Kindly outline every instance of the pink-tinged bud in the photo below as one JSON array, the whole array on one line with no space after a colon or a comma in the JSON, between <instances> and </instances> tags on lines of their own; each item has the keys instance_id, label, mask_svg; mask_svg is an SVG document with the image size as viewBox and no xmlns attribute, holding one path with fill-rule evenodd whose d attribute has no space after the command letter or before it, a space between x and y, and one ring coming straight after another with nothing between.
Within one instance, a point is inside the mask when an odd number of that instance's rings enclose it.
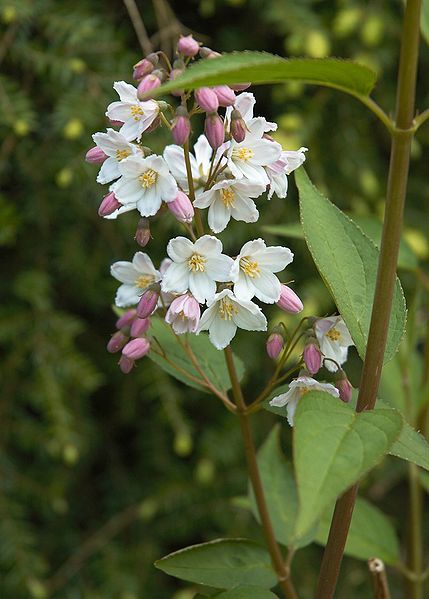
<instances>
[{"instance_id":1,"label":"pink-tinged bud","mask_svg":"<svg viewBox=\"0 0 429 599\"><path fill-rule=\"evenodd\" d=\"M335 383L335 387L339 390L339 396L342 401L346 403L351 402L353 389L347 377L343 371L340 377L342 378L338 378Z\"/></svg>"},{"instance_id":2,"label":"pink-tinged bud","mask_svg":"<svg viewBox=\"0 0 429 599\"><path fill-rule=\"evenodd\" d=\"M225 85L222 85L211 88L215 93L218 99L220 106L225 107L234 105L236 100L236 96L233 90L229 86Z\"/></svg>"},{"instance_id":3,"label":"pink-tinged bud","mask_svg":"<svg viewBox=\"0 0 429 599\"><path fill-rule=\"evenodd\" d=\"M203 111L208 112L216 112L219 106L219 101L217 96L215 92L211 89L207 87L203 87L195 91L195 97L196 101Z\"/></svg>"},{"instance_id":4,"label":"pink-tinged bud","mask_svg":"<svg viewBox=\"0 0 429 599\"><path fill-rule=\"evenodd\" d=\"M121 127L124 123L124 121L115 120L109 119L107 119L108 122L111 126L116 127Z\"/></svg>"},{"instance_id":5,"label":"pink-tinged bud","mask_svg":"<svg viewBox=\"0 0 429 599\"><path fill-rule=\"evenodd\" d=\"M100 164L104 162L107 158L108 157L104 152L102 149L97 146L92 147L94 148L89 149L86 153L85 157L85 161L91 164Z\"/></svg>"},{"instance_id":6,"label":"pink-tinged bud","mask_svg":"<svg viewBox=\"0 0 429 599\"><path fill-rule=\"evenodd\" d=\"M234 84L230 85L230 88L235 91L243 91L247 89L251 86L251 83L249 81L248 83L244 83Z\"/></svg>"},{"instance_id":7,"label":"pink-tinged bud","mask_svg":"<svg viewBox=\"0 0 429 599\"><path fill-rule=\"evenodd\" d=\"M146 333L150 326L150 318L136 318L131 325L130 333L131 337L135 338L143 336Z\"/></svg>"},{"instance_id":8,"label":"pink-tinged bud","mask_svg":"<svg viewBox=\"0 0 429 599\"><path fill-rule=\"evenodd\" d=\"M127 343L124 347L122 351L122 355L129 359L133 360L137 360L143 357L149 352L150 348L150 342L145 338L140 337L140 338L133 339Z\"/></svg>"},{"instance_id":9,"label":"pink-tinged bud","mask_svg":"<svg viewBox=\"0 0 429 599\"><path fill-rule=\"evenodd\" d=\"M139 100L146 99L150 98L150 91L159 87L164 79L164 73L158 69L147 75L140 81L137 90L137 96Z\"/></svg>"},{"instance_id":10,"label":"pink-tinged bud","mask_svg":"<svg viewBox=\"0 0 429 599\"><path fill-rule=\"evenodd\" d=\"M145 217L141 217L139 221L137 227L134 239L141 247L145 247L149 242L151 238L150 225L149 219Z\"/></svg>"},{"instance_id":11,"label":"pink-tinged bud","mask_svg":"<svg viewBox=\"0 0 429 599\"><path fill-rule=\"evenodd\" d=\"M166 314L165 319L172 327L176 334L182 334L188 332L194 333L197 329L200 320L201 312L200 303L190 294L188 293L175 298L172 302Z\"/></svg>"},{"instance_id":12,"label":"pink-tinged bud","mask_svg":"<svg viewBox=\"0 0 429 599\"><path fill-rule=\"evenodd\" d=\"M207 47L201 47L199 51L200 57L203 58L213 59L221 56L221 54Z\"/></svg>"},{"instance_id":13,"label":"pink-tinged bud","mask_svg":"<svg viewBox=\"0 0 429 599\"><path fill-rule=\"evenodd\" d=\"M178 42L177 47L178 52L188 57L192 57L196 55L199 51L200 46L198 42L194 39L191 34L187 36L181 36Z\"/></svg>"},{"instance_id":14,"label":"pink-tinged bud","mask_svg":"<svg viewBox=\"0 0 429 599\"><path fill-rule=\"evenodd\" d=\"M284 341L283 337L280 333L274 332L269 335L266 345L266 350L269 357L274 360L278 357L283 349L284 345Z\"/></svg>"},{"instance_id":15,"label":"pink-tinged bud","mask_svg":"<svg viewBox=\"0 0 429 599\"><path fill-rule=\"evenodd\" d=\"M98 212L99 216L103 217L107 216L111 214L116 210L121 207L121 205L115 196L114 192L111 192L105 196L102 201L99 207Z\"/></svg>"},{"instance_id":16,"label":"pink-tinged bud","mask_svg":"<svg viewBox=\"0 0 429 599\"><path fill-rule=\"evenodd\" d=\"M290 288L283 284L281 284L281 294L277 304L278 307L287 312L295 314L300 312L303 310L303 306L302 302L295 292Z\"/></svg>"},{"instance_id":17,"label":"pink-tinged bud","mask_svg":"<svg viewBox=\"0 0 429 599\"><path fill-rule=\"evenodd\" d=\"M190 118L186 109L184 106L179 106L176 111L176 113L171 131L174 140L177 145L184 145L189 138L191 130Z\"/></svg>"},{"instance_id":18,"label":"pink-tinged bud","mask_svg":"<svg viewBox=\"0 0 429 599\"><path fill-rule=\"evenodd\" d=\"M135 364L134 360L122 355L118 363L122 373L127 374L132 370Z\"/></svg>"},{"instance_id":19,"label":"pink-tinged bud","mask_svg":"<svg viewBox=\"0 0 429 599\"><path fill-rule=\"evenodd\" d=\"M316 374L320 370L322 363L322 358L321 353L319 349L315 343L310 343L305 346L304 350L303 355L304 362L309 373L312 375Z\"/></svg>"},{"instance_id":20,"label":"pink-tinged bud","mask_svg":"<svg viewBox=\"0 0 429 599\"><path fill-rule=\"evenodd\" d=\"M121 329L130 327L132 323L136 318L136 309L132 309L127 311L116 321L116 327L117 329Z\"/></svg>"},{"instance_id":21,"label":"pink-tinged bud","mask_svg":"<svg viewBox=\"0 0 429 599\"><path fill-rule=\"evenodd\" d=\"M231 114L231 119L230 132L233 138L237 143L241 143L245 138L247 131L246 125L244 120L240 112L236 109L234 109Z\"/></svg>"},{"instance_id":22,"label":"pink-tinged bud","mask_svg":"<svg viewBox=\"0 0 429 599\"><path fill-rule=\"evenodd\" d=\"M148 289L142 296L137 307L137 316L142 319L148 318L152 314L156 308L159 296L159 292L152 289Z\"/></svg>"},{"instance_id":23,"label":"pink-tinged bud","mask_svg":"<svg viewBox=\"0 0 429 599\"><path fill-rule=\"evenodd\" d=\"M207 115L206 118L204 128L204 132L208 140L211 147L215 150L223 144L225 135L224 126L223 122L219 115L215 112Z\"/></svg>"},{"instance_id":24,"label":"pink-tinged bud","mask_svg":"<svg viewBox=\"0 0 429 599\"><path fill-rule=\"evenodd\" d=\"M159 56L155 53L151 53L143 59L134 65L133 69L133 79L137 80L141 80L144 76L149 74L153 71L159 60Z\"/></svg>"},{"instance_id":25,"label":"pink-tinged bud","mask_svg":"<svg viewBox=\"0 0 429 599\"><path fill-rule=\"evenodd\" d=\"M125 345L130 338L120 331L117 331L110 339L107 345L107 351L110 353L115 353L121 350Z\"/></svg>"},{"instance_id":26,"label":"pink-tinged bud","mask_svg":"<svg viewBox=\"0 0 429 599\"><path fill-rule=\"evenodd\" d=\"M191 223L193 219L194 215L194 208L191 201L185 193L179 190L177 195L175 199L171 202L167 202L167 206L171 213L176 217L178 221L185 223Z\"/></svg>"}]
</instances>

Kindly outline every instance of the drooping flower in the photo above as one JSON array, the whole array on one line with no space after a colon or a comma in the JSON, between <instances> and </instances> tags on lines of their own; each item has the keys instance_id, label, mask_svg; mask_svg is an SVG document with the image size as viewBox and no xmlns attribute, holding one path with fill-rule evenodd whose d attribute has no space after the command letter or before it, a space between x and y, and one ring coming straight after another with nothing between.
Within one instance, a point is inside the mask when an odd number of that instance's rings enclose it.
<instances>
[{"instance_id":1,"label":"drooping flower","mask_svg":"<svg viewBox=\"0 0 429 599\"><path fill-rule=\"evenodd\" d=\"M213 151L205 135L200 135L197 141L194 145L195 156L190 152L190 160L192 176L196 190L204 186L207 181ZM164 151L163 156L172 174L181 188L187 193L189 193L187 174L183 148L177 145L167 145Z\"/></svg>"},{"instance_id":2,"label":"drooping flower","mask_svg":"<svg viewBox=\"0 0 429 599\"><path fill-rule=\"evenodd\" d=\"M267 121L264 117L254 117L253 111L256 101L254 94L248 92L242 93L237 96L233 107L228 107L226 110L225 119L228 127L231 127L233 108L239 111L245 123L247 128L251 127L253 123L258 122L262 129L263 133L267 133L269 131L274 131L278 128L276 123Z\"/></svg>"},{"instance_id":3,"label":"drooping flower","mask_svg":"<svg viewBox=\"0 0 429 599\"><path fill-rule=\"evenodd\" d=\"M150 127L157 117L159 113L159 107L156 101L150 100L142 102L137 97L137 88L123 81L113 83L113 87L120 97L120 101L113 102L107 107L106 116L113 121L118 121L123 123L119 132L129 141L135 140L140 141L143 132Z\"/></svg>"},{"instance_id":4,"label":"drooping flower","mask_svg":"<svg viewBox=\"0 0 429 599\"><path fill-rule=\"evenodd\" d=\"M269 402L271 406L278 407L286 406L287 414L287 420L292 427L294 423L294 416L297 405L302 396L311 391L324 391L335 397L339 397L339 391L332 384L326 383L321 383L309 376L300 376L289 384L289 391L286 392L275 397Z\"/></svg>"},{"instance_id":5,"label":"drooping flower","mask_svg":"<svg viewBox=\"0 0 429 599\"><path fill-rule=\"evenodd\" d=\"M267 321L259 306L250 301L242 300L236 297L230 289L225 289L215 295L212 301L208 302L208 307L202 315L196 334L204 330L208 330L210 340L216 348L220 350L227 347L236 333L237 328L241 328L249 331L266 331L267 327Z\"/></svg>"},{"instance_id":6,"label":"drooping flower","mask_svg":"<svg viewBox=\"0 0 429 599\"><path fill-rule=\"evenodd\" d=\"M118 289L116 295L115 302L118 307L126 307L136 305L147 288L154 283L160 281L161 275L159 271L154 268L152 261L148 255L142 252L136 252L133 258L132 262L124 261L118 261L111 266L111 275L123 284Z\"/></svg>"},{"instance_id":7,"label":"drooping flower","mask_svg":"<svg viewBox=\"0 0 429 599\"><path fill-rule=\"evenodd\" d=\"M208 216L208 223L211 229L214 233L218 233L224 230L231 218L239 221L250 222L257 222L259 213L254 202L251 198L258 198L265 190L265 184L253 183L245 179L227 179L217 183L209 190L203 193L195 200L194 205L199 208L205 208L209 207Z\"/></svg>"},{"instance_id":8,"label":"drooping flower","mask_svg":"<svg viewBox=\"0 0 429 599\"><path fill-rule=\"evenodd\" d=\"M293 259L293 254L289 248L279 246L267 247L263 239L257 239L245 243L235 260L231 273L231 278L234 283L234 292L237 297L244 300L250 300L255 296L262 301L266 303L274 303L279 300L281 292L281 284L279 280L273 273L282 271Z\"/></svg>"},{"instance_id":9,"label":"drooping flower","mask_svg":"<svg viewBox=\"0 0 429 599\"><path fill-rule=\"evenodd\" d=\"M183 293L189 290L198 302L202 303L213 298L216 292L216 282L225 282L230 280L230 272L234 261L228 256L222 253L222 242L211 235L203 235L195 243L184 237L177 237L169 241L167 248L167 253L173 262L163 276L161 287L163 291L178 293Z\"/></svg>"},{"instance_id":10,"label":"drooping flower","mask_svg":"<svg viewBox=\"0 0 429 599\"><path fill-rule=\"evenodd\" d=\"M200 319L201 311L199 302L190 294L184 294L174 299L169 307L165 317L166 322L171 325L176 334L182 334L188 332L194 333L197 329Z\"/></svg>"},{"instance_id":11,"label":"drooping flower","mask_svg":"<svg viewBox=\"0 0 429 599\"><path fill-rule=\"evenodd\" d=\"M133 154L139 152L138 146L132 144L120 133L109 127L106 133L97 132L92 136L95 143L108 157L103 163L97 176L97 182L103 184L109 183L114 180L120 177L119 162Z\"/></svg>"},{"instance_id":12,"label":"drooping flower","mask_svg":"<svg viewBox=\"0 0 429 599\"><path fill-rule=\"evenodd\" d=\"M353 341L345 323L341 316L334 316L316 320L314 324L314 328L317 339L319 343L321 353L325 359L324 365L330 372L336 372L338 369L335 362L341 365L347 360L348 351L348 347L354 345Z\"/></svg>"},{"instance_id":13,"label":"drooping flower","mask_svg":"<svg viewBox=\"0 0 429 599\"><path fill-rule=\"evenodd\" d=\"M288 188L288 181L287 176L302 165L306 158L304 153L309 149L302 147L296 151L282 151L280 158L275 162L269 165L267 165L266 170L270 183L268 194L268 199L270 200L275 192L280 199L286 197Z\"/></svg>"},{"instance_id":14,"label":"drooping flower","mask_svg":"<svg viewBox=\"0 0 429 599\"><path fill-rule=\"evenodd\" d=\"M174 200L177 195L178 187L164 160L161 156L151 155L145 158L139 155L133 155L123 160L119 165L119 169L122 176L112 187L117 198L124 206L135 208L140 212L141 216L146 217L155 215L161 207L162 201L168 202Z\"/></svg>"}]
</instances>

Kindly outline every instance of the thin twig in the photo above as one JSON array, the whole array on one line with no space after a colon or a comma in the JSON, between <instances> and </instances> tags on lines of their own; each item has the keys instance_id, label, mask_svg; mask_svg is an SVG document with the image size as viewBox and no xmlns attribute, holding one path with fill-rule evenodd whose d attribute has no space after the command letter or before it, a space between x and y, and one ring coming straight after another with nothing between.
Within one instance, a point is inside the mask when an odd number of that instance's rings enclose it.
<instances>
[{"instance_id":1,"label":"thin twig","mask_svg":"<svg viewBox=\"0 0 429 599\"><path fill-rule=\"evenodd\" d=\"M368 560L368 566L373 578L374 590L374 599L390 599L390 593L384 563L381 559L377 558L372 558Z\"/></svg>"},{"instance_id":2,"label":"thin twig","mask_svg":"<svg viewBox=\"0 0 429 599\"><path fill-rule=\"evenodd\" d=\"M136 3L135 0L122 0L127 10L139 42L144 54L146 55L150 54L153 50L152 44L150 40L145 26Z\"/></svg>"}]
</instances>

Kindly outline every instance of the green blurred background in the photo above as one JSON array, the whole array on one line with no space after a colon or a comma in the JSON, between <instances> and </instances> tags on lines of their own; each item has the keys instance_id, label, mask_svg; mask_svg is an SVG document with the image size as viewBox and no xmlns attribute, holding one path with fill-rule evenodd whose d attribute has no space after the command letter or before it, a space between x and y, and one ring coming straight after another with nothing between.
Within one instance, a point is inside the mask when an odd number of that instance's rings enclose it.
<instances>
[{"instance_id":1,"label":"green blurred background","mask_svg":"<svg viewBox=\"0 0 429 599\"><path fill-rule=\"evenodd\" d=\"M195 588L165 576L151 565L155 559L177 548L223 536L262 536L251 516L232 501L246 492L246 476L238 425L216 400L184 387L146 359L130 376L123 376L104 347L115 325L111 305L117 283L108 275L111 262L130 258L137 249L133 239L137 215L130 213L113 222L100 219L96 212L104 190L94 182L97 170L82 161L93 132L105 129L105 106L115 98L113 80L131 80L132 65L143 56L123 2L110 0L0 0L0 240L3 258L0 322L1 369L0 420L0 595L1 599L52 598L77 599L193 599ZM185 0L167 5L164 0L137 2L154 46L171 50L179 32L190 33L217 51L256 49L285 55L320 57L331 55L357 59L380 73L375 98L389 111L393 108L402 1L299 0ZM357 216L381 219L390 141L378 121L352 98L333 91L291 84L255 88L260 114L280 124L276 137L286 149L308 146L307 170L321 189L342 208ZM407 250L423 264L428 256L428 165L429 127L424 127L414 145L406 230ZM404 539L405 486L402 465L388 461L366 484L365 493L391 516ZM306 314L324 314L334 309L301 239L282 239L297 254L289 274L306 305ZM234 224L221 236L227 248L262 232L259 225L297 222L296 191L291 177L289 198L273 200L253 229ZM249 336L237 336L236 350L246 361L248 390L261 385L271 367L264 353L264 336L256 335L249 355ZM364 564L347 557L337 597L369 597L369 578ZM296 577L303 599L310 598L322 549L312 546L296 556ZM155 224L149 253L158 260L162 258L167 238L180 230L170 217ZM422 44L418 108L429 105L427 44ZM263 413L254 418L255 436L260 443L273 424L273 416ZM415 296L415 275L408 269L402 277L408 296ZM153 134L152 148L158 152L170 141L163 131ZM357 385L359 361L352 355L350 376ZM392 577L394 596L401 596L400 580ZM280 242L280 238L266 234L269 243ZM285 432L285 447L290 446L290 431Z\"/></svg>"}]
</instances>

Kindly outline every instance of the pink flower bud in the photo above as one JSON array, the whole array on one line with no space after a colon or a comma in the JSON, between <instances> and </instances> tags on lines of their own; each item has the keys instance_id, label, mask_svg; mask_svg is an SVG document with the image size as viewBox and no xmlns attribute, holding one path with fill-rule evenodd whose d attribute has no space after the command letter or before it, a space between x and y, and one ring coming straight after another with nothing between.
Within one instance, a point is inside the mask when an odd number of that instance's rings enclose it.
<instances>
[{"instance_id":1,"label":"pink flower bud","mask_svg":"<svg viewBox=\"0 0 429 599\"><path fill-rule=\"evenodd\" d=\"M104 152L102 149L97 146L92 147L94 148L89 149L86 153L85 157L85 161L91 164L100 164L104 162L107 158L108 157Z\"/></svg>"},{"instance_id":2,"label":"pink flower bud","mask_svg":"<svg viewBox=\"0 0 429 599\"><path fill-rule=\"evenodd\" d=\"M290 288L283 284L281 284L281 294L279 299L276 305L286 312L293 313L298 313L303 310L303 306L302 302L295 292Z\"/></svg>"},{"instance_id":3,"label":"pink flower bud","mask_svg":"<svg viewBox=\"0 0 429 599\"><path fill-rule=\"evenodd\" d=\"M236 96L233 90L229 86L225 85L221 85L212 88L218 98L219 104L221 107L233 106L236 100Z\"/></svg>"},{"instance_id":4,"label":"pink flower bud","mask_svg":"<svg viewBox=\"0 0 429 599\"><path fill-rule=\"evenodd\" d=\"M149 219L145 217L141 217L139 221L137 227L134 239L141 247L145 247L149 242L151 238L150 225Z\"/></svg>"},{"instance_id":5,"label":"pink flower bud","mask_svg":"<svg viewBox=\"0 0 429 599\"><path fill-rule=\"evenodd\" d=\"M235 91L243 91L247 89L251 86L251 85L250 81L249 83L244 83L234 84L230 85L230 88Z\"/></svg>"},{"instance_id":6,"label":"pink flower bud","mask_svg":"<svg viewBox=\"0 0 429 599\"><path fill-rule=\"evenodd\" d=\"M245 138L247 131L246 125L244 120L240 112L236 109L234 109L231 114L231 120L230 131L233 138L237 143L241 143Z\"/></svg>"},{"instance_id":7,"label":"pink flower bud","mask_svg":"<svg viewBox=\"0 0 429 599\"><path fill-rule=\"evenodd\" d=\"M339 395L341 400L346 403L351 402L353 389L347 377L343 371L342 378L337 379L335 383L335 387L339 390Z\"/></svg>"},{"instance_id":8,"label":"pink flower bud","mask_svg":"<svg viewBox=\"0 0 429 599\"><path fill-rule=\"evenodd\" d=\"M133 368L135 364L134 360L122 355L118 363L121 370L124 374L128 374Z\"/></svg>"},{"instance_id":9,"label":"pink flower bud","mask_svg":"<svg viewBox=\"0 0 429 599\"><path fill-rule=\"evenodd\" d=\"M137 307L137 317L144 319L148 317L153 313L156 308L159 296L159 292L152 289L148 289L142 296Z\"/></svg>"},{"instance_id":10,"label":"pink flower bud","mask_svg":"<svg viewBox=\"0 0 429 599\"><path fill-rule=\"evenodd\" d=\"M133 321L136 317L136 309L132 309L127 311L116 321L116 328L119 329L130 327Z\"/></svg>"},{"instance_id":11,"label":"pink flower bud","mask_svg":"<svg viewBox=\"0 0 429 599\"><path fill-rule=\"evenodd\" d=\"M137 96L139 100L146 99L148 99L151 94L147 95L151 90L155 89L160 86L162 82L159 69L151 73L143 78L140 82L137 89Z\"/></svg>"},{"instance_id":12,"label":"pink flower bud","mask_svg":"<svg viewBox=\"0 0 429 599\"><path fill-rule=\"evenodd\" d=\"M272 359L276 359L280 354L283 349L284 345L284 340L282 335L278 332L274 332L269 335L266 345L266 349L268 356Z\"/></svg>"},{"instance_id":13,"label":"pink flower bud","mask_svg":"<svg viewBox=\"0 0 429 599\"><path fill-rule=\"evenodd\" d=\"M137 80L141 80L144 76L150 74L158 63L159 59L158 55L155 53L151 53L143 59L134 65L133 69L133 79Z\"/></svg>"},{"instance_id":14,"label":"pink flower bud","mask_svg":"<svg viewBox=\"0 0 429 599\"><path fill-rule=\"evenodd\" d=\"M206 112L216 112L219 106L219 101L217 96L215 92L211 89L207 87L203 87L195 91L195 98L199 106Z\"/></svg>"},{"instance_id":15,"label":"pink flower bud","mask_svg":"<svg viewBox=\"0 0 429 599\"><path fill-rule=\"evenodd\" d=\"M150 318L136 318L131 325L130 333L131 337L135 338L143 336L146 333L150 326Z\"/></svg>"},{"instance_id":16,"label":"pink flower bud","mask_svg":"<svg viewBox=\"0 0 429 599\"><path fill-rule=\"evenodd\" d=\"M178 42L177 47L178 52L188 57L192 57L196 55L199 51L200 46L198 42L192 38L192 34L187 36L181 36Z\"/></svg>"},{"instance_id":17,"label":"pink flower bud","mask_svg":"<svg viewBox=\"0 0 429 599\"><path fill-rule=\"evenodd\" d=\"M188 223L192 222L194 215L194 208L190 200L187 195L183 192L179 190L177 195L175 199L167 203L167 206L171 213L176 217L179 222Z\"/></svg>"},{"instance_id":18,"label":"pink flower bud","mask_svg":"<svg viewBox=\"0 0 429 599\"><path fill-rule=\"evenodd\" d=\"M215 150L223 144L225 135L224 125L222 120L216 112L212 113L207 115L205 120L204 131L207 138L211 147Z\"/></svg>"},{"instance_id":19,"label":"pink flower bud","mask_svg":"<svg viewBox=\"0 0 429 599\"><path fill-rule=\"evenodd\" d=\"M312 375L316 374L320 370L322 362L322 358L321 353L318 347L315 343L310 343L305 346L304 350L303 355L304 362L308 371Z\"/></svg>"},{"instance_id":20,"label":"pink flower bud","mask_svg":"<svg viewBox=\"0 0 429 599\"><path fill-rule=\"evenodd\" d=\"M203 58L213 59L214 58L220 57L221 55L220 53L216 52L211 49L207 47L201 47L199 51L200 57Z\"/></svg>"},{"instance_id":21,"label":"pink flower bud","mask_svg":"<svg viewBox=\"0 0 429 599\"><path fill-rule=\"evenodd\" d=\"M177 145L184 145L189 138L191 130L190 118L186 109L184 106L179 106L176 111L171 132L174 140Z\"/></svg>"},{"instance_id":22,"label":"pink flower bud","mask_svg":"<svg viewBox=\"0 0 429 599\"><path fill-rule=\"evenodd\" d=\"M145 338L139 337L128 342L124 347L122 351L122 355L129 359L134 360L139 359L143 357L149 352L150 348L150 342Z\"/></svg>"},{"instance_id":23,"label":"pink flower bud","mask_svg":"<svg viewBox=\"0 0 429 599\"><path fill-rule=\"evenodd\" d=\"M172 302L165 317L166 322L171 325L176 334L182 334L188 332L195 332L198 326L201 314L200 304L198 302L191 294L188 293L175 298Z\"/></svg>"},{"instance_id":24,"label":"pink flower bud","mask_svg":"<svg viewBox=\"0 0 429 599\"><path fill-rule=\"evenodd\" d=\"M99 216L105 217L111 214L116 210L121 207L121 205L115 196L114 192L111 192L105 196L102 201L99 207L98 212Z\"/></svg>"},{"instance_id":25,"label":"pink flower bud","mask_svg":"<svg viewBox=\"0 0 429 599\"><path fill-rule=\"evenodd\" d=\"M120 331L113 334L109 341L107 345L107 351L110 353L115 353L121 350L125 345L130 338Z\"/></svg>"}]
</instances>

